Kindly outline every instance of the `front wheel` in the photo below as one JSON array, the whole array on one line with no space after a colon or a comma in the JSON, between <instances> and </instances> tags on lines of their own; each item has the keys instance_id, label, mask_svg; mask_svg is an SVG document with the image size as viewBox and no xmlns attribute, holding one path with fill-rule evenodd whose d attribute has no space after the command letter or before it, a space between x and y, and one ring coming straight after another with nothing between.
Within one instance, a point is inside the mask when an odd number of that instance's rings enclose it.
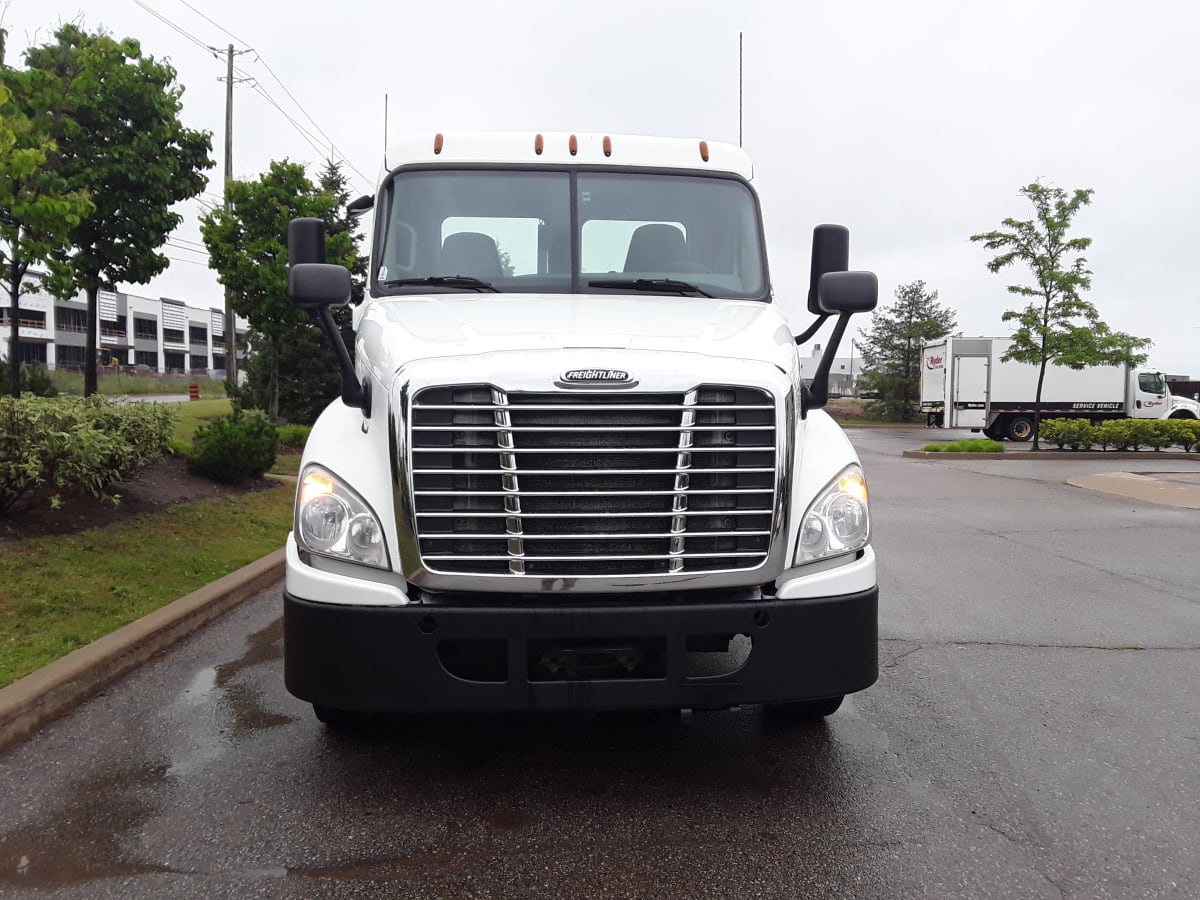
<instances>
[{"instance_id":1,"label":"front wheel","mask_svg":"<svg viewBox=\"0 0 1200 900\"><path fill-rule=\"evenodd\" d=\"M313 709L316 718L329 729L337 731L354 729L362 726L368 718L367 714L358 711L316 704L314 702Z\"/></svg>"},{"instance_id":2,"label":"front wheel","mask_svg":"<svg viewBox=\"0 0 1200 900\"><path fill-rule=\"evenodd\" d=\"M843 701L844 696L839 696L814 700L772 704L766 705L765 712L769 719L779 722L811 722L831 715L837 711Z\"/></svg>"}]
</instances>

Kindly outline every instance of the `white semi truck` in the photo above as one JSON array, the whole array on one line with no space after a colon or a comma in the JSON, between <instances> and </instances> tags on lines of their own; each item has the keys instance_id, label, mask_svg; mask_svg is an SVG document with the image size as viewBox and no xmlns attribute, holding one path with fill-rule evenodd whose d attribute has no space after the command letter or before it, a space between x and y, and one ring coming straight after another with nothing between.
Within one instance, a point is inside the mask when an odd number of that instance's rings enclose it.
<instances>
[{"instance_id":1,"label":"white semi truck","mask_svg":"<svg viewBox=\"0 0 1200 900\"><path fill-rule=\"evenodd\" d=\"M921 373L920 408L931 426L977 430L994 440L1028 441L1033 434L1038 365L1001 360L1013 341L1003 337L951 337L923 346ZM1101 365L1078 369L1048 364L1043 385L1041 411L1043 418L1083 418L1095 423L1112 418L1200 418L1200 404L1191 399L1172 395L1162 372L1123 366Z\"/></svg>"},{"instance_id":2,"label":"white semi truck","mask_svg":"<svg viewBox=\"0 0 1200 900\"><path fill-rule=\"evenodd\" d=\"M328 725L346 724L373 712L688 708L715 709L756 702L800 718L824 716L877 679L877 583L866 482L851 442L824 411L829 369L851 314L872 310L878 295L874 274L848 271L848 231L836 225L815 228L808 307L816 321L798 338L773 298L751 163L738 146L642 136L532 134L428 134L391 147L376 194L350 206L375 209L367 298L354 312L353 358L329 311L350 299L350 273L326 262L321 221L299 218L289 228L289 296L314 316L339 357L343 391L315 423L301 462L293 529L286 546L285 682ZM834 331L812 385L802 382L796 346L832 316Z\"/></svg>"}]
</instances>

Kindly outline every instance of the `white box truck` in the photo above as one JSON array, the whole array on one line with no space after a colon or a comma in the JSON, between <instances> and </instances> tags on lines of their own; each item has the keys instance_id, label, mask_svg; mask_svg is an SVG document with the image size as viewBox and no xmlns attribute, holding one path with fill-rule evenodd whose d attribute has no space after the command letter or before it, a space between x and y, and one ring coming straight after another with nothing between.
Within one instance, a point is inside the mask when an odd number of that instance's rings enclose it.
<instances>
[{"instance_id":1,"label":"white box truck","mask_svg":"<svg viewBox=\"0 0 1200 900\"><path fill-rule=\"evenodd\" d=\"M836 225L815 228L808 307L816 322L797 339L773 297L750 161L739 147L699 140L534 133L427 135L392 146L376 193L350 206L375 209L368 295L354 313L353 358L329 311L351 297L348 270L325 263L321 221L298 219L289 228L289 295L313 314L341 362L342 391L313 427L301 461L293 531L286 542L285 685L328 725L349 724L372 712L722 708L754 702L803 719L826 715L877 679L877 585L866 484L856 452L824 410L830 366L851 315L875 307L876 276L848 270L848 231ZM833 334L811 386L802 381L797 345L833 316Z\"/></svg>"},{"instance_id":2,"label":"white box truck","mask_svg":"<svg viewBox=\"0 0 1200 900\"><path fill-rule=\"evenodd\" d=\"M920 406L930 426L972 429L996 440L1026 441L1032 437L1039 366L1001 359L1013 342L1006 337L951 337L923 346L921 373ZM1191 399L1172 395L1162 372L1123 366L1100 365L1077 369L1050 364L1046 369L1041 406L1042 418L1083 418L1095 423L1114 418L1200 418L1200 404Z\"/></svg>"}]
</instances>

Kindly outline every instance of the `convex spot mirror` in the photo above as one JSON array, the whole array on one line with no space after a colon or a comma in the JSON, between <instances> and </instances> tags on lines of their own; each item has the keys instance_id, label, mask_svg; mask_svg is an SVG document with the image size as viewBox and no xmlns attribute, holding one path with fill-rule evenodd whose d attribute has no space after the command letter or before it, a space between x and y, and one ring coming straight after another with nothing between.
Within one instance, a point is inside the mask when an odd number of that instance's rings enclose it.
<instances>
[{"instance_id":1,"label":"convex spot mirror","mask_svg":"<svg viewBox=\"0 0 1200 900\"><path fill-rule=\"evenodd\" d=\"M319 309L323 307L346 305L351 300L352 283L350 271L343 266L323 263L297 263L288 268L288 295L293 304L302 309Z\"/></svg>"},{"instance_id":2,"label":"convex spot mirror","mask_svg":"<svg viewBox=\"0 0 1200 900\"><path fill-rule=\"evenodd\" d=\"M821 312L829 314L869 312L876 307L878 298L878 282L875 273L864 271L828 272L820 277L817 290L817 302Z\"/></svg>"}]
</instances>

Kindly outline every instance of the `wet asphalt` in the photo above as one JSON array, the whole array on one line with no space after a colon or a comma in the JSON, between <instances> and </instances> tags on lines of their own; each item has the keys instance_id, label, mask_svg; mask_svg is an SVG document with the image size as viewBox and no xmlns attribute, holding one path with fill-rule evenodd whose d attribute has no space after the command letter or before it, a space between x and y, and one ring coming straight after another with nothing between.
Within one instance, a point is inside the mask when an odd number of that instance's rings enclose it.
<instances>
[{"instance_id":1,"label":"wet asphalt","mask_svg":"<svg viewBox=\"0 0 1200 900\"><path fill-rule=\"evenodd\" d=\"M93 898L356 897L809 897L1200 898L1200 511L1157 506L1069 487L1066 478L1106 471L1198 472L1200 464L1157 455L1143 463L906 460L898 454L925 441L923 432L879 429L851 433L868 470L881 586L881 676L822 725L776 727L756 708L675 716L458 717L395 721L349 738L328 732L282 687L279 589L260 595L0 757L0 896Z\"/></svg>"}]
</instances>

